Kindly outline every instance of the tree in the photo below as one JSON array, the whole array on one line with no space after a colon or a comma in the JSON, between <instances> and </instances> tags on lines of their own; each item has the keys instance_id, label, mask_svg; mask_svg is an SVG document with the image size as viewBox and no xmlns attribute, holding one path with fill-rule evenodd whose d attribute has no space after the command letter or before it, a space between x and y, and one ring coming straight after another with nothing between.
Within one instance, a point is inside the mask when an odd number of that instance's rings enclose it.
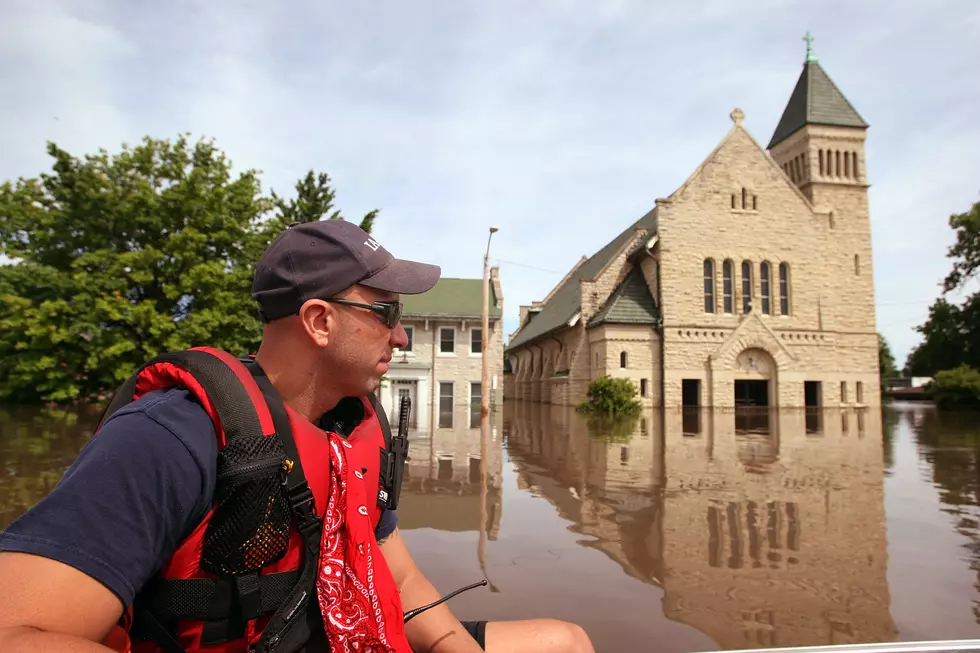
<instances>
[{"instance_id":1,"label":"tree","mask_svg":"<svg viewBox=\"0 0 980 653\"><path fill-rule=\"evenodd\" d=\"M262 251L284 227L283 209L304 221L340 215L332 207L333 194L325 175L300 181L304 193L291 202L262 196L258 173L252 169L233 176L229 159L210 141L191 143L183 136L173 141L147 138L112 155L104 150L78 159L51 142L46 149L53 160L52 172L0 185L0 253L17 261L0 268L0 402L28 403L91 400L116 389L142 362L164 351L209 344L238 354L256 350L262 329L250 292L254 266Z\"/></svg>"},{"instance_id":2,"label":"tree","mask_svg":"<svg viewBox=\"0 0 980 653\"><path fill-rule=\"evenodd\" d=\"M886 389L888 381L898 376L898 371L896 367L895 360L889 345L884 337L879 332L878 336L879 342L879 365L882 393Z\"/></svg>"},{"instance_id":3,"label":"tree","mask_svg":"<svg viewBox=\"0 0 980 653\"><path fill-rule=\"evenodd\" d=\"M608 375L603 375L590 382L587 391L587 400L577 406L578 410L588 413L611 416L617 415L624 416L636 415L642 407L641 403L636 399L637 389L630 379L624 378L615 378Z\"/></svg>"},{"instance_id":4,"label":"tree","mask_svg":"<svg viewBox=\"0 0 980 653\"><path fill-rule=\"evenodd\" d=\"M272 199L279 212L277 228L283 228L292 222L309 222L324 219L334 220L343 218L340 211L334 207L335 192L330 185L330 177L325 173L316 174L312 169L295 184L296 197L287 201L272 191ZM366 232L371 233L378 210L376 209L366 214L358 226Z\"/></svg>"},{"instance_id":5,"label":"tree","mask_svg":"<svg viewBox=\"0 0 980 653\"><path fill-rule=\"evenodd\" d=\"M976 279L980 268L980 202L974 204L967 212L950 216L948 224L956 233L956 242L947 250L947 257L953 260L952 268L943 282L941 295L930 308L929 316L925 323L915 329L924 336L922 342L909 354L905 368L907 374L919 376L934 376L940 371L953 369L964 364L980 369L980 293L972 293L959 306L950 302L945 297L950 293L964 288L969 280Z\"/></svg>"},{"instance_id":6,"label":"tree","mask_svg":"<svg viewBox=\"0 0 980 653\"><path fill-rule=\"evenodd\" d=\"M948 224L956 232L957 240L948 250L947 257L954 259L953 268L944 281L944 292L949 292L963 286L968 279L975 278L980 267L980 202L976 202L967 212L950 216Z\"/></svg>"}]
</instances>

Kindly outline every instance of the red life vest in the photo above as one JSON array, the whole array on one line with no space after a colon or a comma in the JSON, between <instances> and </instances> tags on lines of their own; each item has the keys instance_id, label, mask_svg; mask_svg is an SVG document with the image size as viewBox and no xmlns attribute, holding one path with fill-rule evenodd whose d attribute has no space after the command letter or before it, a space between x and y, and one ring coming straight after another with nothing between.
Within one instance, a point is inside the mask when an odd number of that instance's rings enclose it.
<instances>
[{"instance_id":1,"label":"red life vest","mask_svg":"<svg viewBox=\"0 0 980 653\"><path fill-rule=\"evenodd\" d=\"M316 585L320 570L321 516L326 514L331 485L331 437L282 402L254 360L238 359L224 351L203 347L161 355L146 363L122 386L104 413L100 425L116 410L152 391L176 386L188 389L200 402L214 424L219 454L215 502L205 517L179 545L155 577L139 594L104 644L116 650L137 653L192 651L231 653L258 651L293 653L309 649L328 651ZM381 516L381 504L396 506L401 476L393 451L407 452L404 442L392 443L386 416L373 397L359 400L365 417L342 443L351 475L346 495L364 503L357 507L375 529ZM376 554L369 570L374 612L401 615L400 596L381 555ZM406 649L401 619L385 624L395 650ZM354 482L363 482L364 489L349 490Z\"/></svg>"}]
</instances>

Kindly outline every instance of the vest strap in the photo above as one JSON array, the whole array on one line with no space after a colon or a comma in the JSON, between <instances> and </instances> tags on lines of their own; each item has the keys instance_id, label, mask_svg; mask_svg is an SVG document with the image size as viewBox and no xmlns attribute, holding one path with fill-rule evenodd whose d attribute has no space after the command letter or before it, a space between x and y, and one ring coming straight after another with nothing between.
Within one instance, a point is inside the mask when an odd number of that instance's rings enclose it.
<instances>
[{"instance_id":1,"label":"vest strap","mask_svg":"<svg viewBox=\"0 0 980 653\"><path fill-rule=\"evenodd\" d=\"M268 405L276 432L280 438L289 458L293 463L286 477L287 492L296 525L302 536L305 544L300 566L299 577L268 622L255 649L257 653L268 653L274 650L294 651L309 640L314 631L311 626L312 619L308 618L309 608L315 596L315 585L319 562L321 523L315 511L314 497L305 477L287 413L281 398L258 363L253 358L241 359L253 376Z\"/></svg>"},{"instance_id":2,"label":"vest strap","mask_svg":"<svg viewBox=\"0 0 980 653\"><path fill-rule=\"evenodd\" d=\"M229 577L182 579L158 579L152 582L141 607L158 617L163 623L181 619L208 621L219 621L227 618L234 613L241 611L245 617L250 619L273 610L287 597L300 575L298 570L257 575L257 594L261 596L259 606L252 610L253 615L246 615L245 606L236 605L239 592L235 580Z\"/></svg>"}]
</instances>

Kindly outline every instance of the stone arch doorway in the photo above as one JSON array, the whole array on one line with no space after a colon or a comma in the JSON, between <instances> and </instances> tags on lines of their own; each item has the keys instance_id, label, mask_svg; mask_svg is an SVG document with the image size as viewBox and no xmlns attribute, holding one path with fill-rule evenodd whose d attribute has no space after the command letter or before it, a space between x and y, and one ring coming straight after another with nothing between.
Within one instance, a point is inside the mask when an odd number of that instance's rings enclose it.
<instances>
[{"instance_id":1,"label":"stone arch doorway","mask_svg":"<svg viewBox=\"0 0 980 653\"><path fill-rule=\"evenodd\" d=\"M743 406L766 407L774 406L777 395L777 385L776 365L772 356L763 349L754 347L746 349L736 357L734 368L734 400L735 406Z\"/></svg>"}]
</instances>

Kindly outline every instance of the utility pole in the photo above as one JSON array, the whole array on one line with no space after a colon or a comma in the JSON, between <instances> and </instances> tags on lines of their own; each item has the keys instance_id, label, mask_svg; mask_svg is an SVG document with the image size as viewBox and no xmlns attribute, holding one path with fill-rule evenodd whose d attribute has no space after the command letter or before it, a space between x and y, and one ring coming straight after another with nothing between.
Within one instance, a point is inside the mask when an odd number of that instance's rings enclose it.
<instances>
[{"instance_id":1,"label":"utility pole","mask_svg":"<svg viewBox=\"0 0 980 653\"><path fill-rule=\"evenodd\" d=\"M498 231L497 226L490 226L487 244L483 262L482 309L482 364L481 387L481 419L485 420L489 413L489 403L490 391L488 375L488 356L489 306L490 279L489 256L490 242L494 233Z\"/></svg>"}]
</instances>

